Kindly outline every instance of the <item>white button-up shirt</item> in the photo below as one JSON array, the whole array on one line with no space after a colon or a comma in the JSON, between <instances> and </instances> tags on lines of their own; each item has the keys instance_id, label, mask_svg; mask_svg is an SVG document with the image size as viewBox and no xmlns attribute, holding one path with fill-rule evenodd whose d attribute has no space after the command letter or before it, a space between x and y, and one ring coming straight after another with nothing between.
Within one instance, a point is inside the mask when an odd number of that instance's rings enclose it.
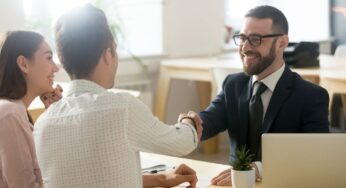
<instances>
[{"instance_id":1,"label":"white button-up shirt","mask_svg":"<svg viewBox=\"0 0 346 188\"><path fill-rule=\"evenodd\" d=\"M139 151L151 152L163 154L179 156L188 154L197 147L198 141L196 131L191 125L185 124L167 125L159 121L143 103L127 93L114 93L103 88L93 82L85 80L76 80L71 82L65 97L52 105L48 109L36 122L34 130L34 136L39 164L42 172L45 187L72 187L76 188L115 187L123 188L134 187L142 187L141 167L139 157Z\"/></svg>"},{"instance_id":2,"label":"white button-up shirt","mask_svg":"<svg viewBox=\"0 0 346 188\"><path fill-rule=\"evenodd\" d=\"M285 69L285 64L283 64L280 68L263 79L261 80L256 80L258 79L254 76L252 76L252 84L253 86L256 81L260 81L267 86L268 89L264 91L261 95L261 99L263 104L263 119L264 119L269 103L275 88ZM255 93L251 94L254 95L254 94Z\"/></svg>"},{"instance_id":3,"label":"white button-up shirt","mask_svg":"<svg viewBox=\"0 0 346 188\"><path fill-rule=\"evenodd\" d=\"M260 81L267 86L268 89L261 94L261 98L263 105L263 120L264 118L269 105L270 100L277 84L283 73L285 69L285 64L283 64L279 69L274 72L263 79L261 80L256 80L258 79L254 76L252 76L252 84L253 86L256 81ZM256 161L255 163L259 171L260 177L262 177L262 164L260 161ZM255 93L251 94L254 95L254 94Z\"/></svg>"}]
</instances>

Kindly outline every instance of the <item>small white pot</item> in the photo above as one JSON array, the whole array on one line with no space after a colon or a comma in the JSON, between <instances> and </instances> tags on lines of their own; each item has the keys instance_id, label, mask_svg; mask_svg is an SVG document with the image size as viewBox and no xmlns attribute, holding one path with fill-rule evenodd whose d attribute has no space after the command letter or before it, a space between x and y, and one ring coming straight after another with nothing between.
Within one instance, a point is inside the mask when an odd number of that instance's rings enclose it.
<instances>
[{"instance_id":1,"label":"small white pot","mask_svg":"<svg viewBox=\"0 0 346 188\"><path fill-rule=\"evenodd\" d=\"M231 173L232 187L235 188L255 188L255 169L254 169L247 171L241 171L233 170L233 168Z\"/></svg>"}]
</instances>

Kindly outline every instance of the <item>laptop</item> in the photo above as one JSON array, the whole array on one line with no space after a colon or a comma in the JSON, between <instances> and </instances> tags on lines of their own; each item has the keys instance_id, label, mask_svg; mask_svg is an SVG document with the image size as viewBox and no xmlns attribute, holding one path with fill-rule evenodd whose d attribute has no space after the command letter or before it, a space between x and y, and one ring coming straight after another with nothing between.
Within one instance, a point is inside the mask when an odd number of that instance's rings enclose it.
<instances>
[{"instance_id":1,"label":"laptop","mask_svg":"<svg viewBox=\"0 0 346 188\"><path fill-rule=\"evenodd\" d=\"M263 188L346 188L346 134L262 134L262 149L263 177L262 184Z\"/></svg>"}]
</instances>

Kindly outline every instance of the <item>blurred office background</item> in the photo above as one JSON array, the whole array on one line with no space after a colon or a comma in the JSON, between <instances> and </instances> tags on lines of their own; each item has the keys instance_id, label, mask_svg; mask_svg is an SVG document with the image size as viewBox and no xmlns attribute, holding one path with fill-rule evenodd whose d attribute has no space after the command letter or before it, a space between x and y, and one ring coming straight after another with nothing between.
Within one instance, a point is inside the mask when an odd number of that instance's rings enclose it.
<instances>
[{"instance_id":1,"label":"blurred office background","mask_svg":"<svg viewBox=\"0 0 346 188\"><path fill-rule=\"evenodd\" d=\"M142 95L141 99L153 110L156 92L160 92L160 88L156 88L160 67L160 62L167 59L201 57L225 57L229 54L236 53L236 49L230 36L240 30L244 14L250 9L257 5L267 4L275 6L282 10L288 19L290 27L289 37L291 42L298 42L305 41L318 43L320 54L333 54L338 45L346 44L346 0L292 0L288 1L270 0L142 0L0 0L0 33L10 30L23 29L34 30L43 34L54 49L54 43L52 28L57 17L71 8L87 3L93 4L104 10L108 17L110 25L117 34L117 40L120 46L118 50L120 60L115 87L128 89L139 90ZM167 106L165 123L176 123L178 114L190 110L201 111L195 82L186 80L173 80ZM216 155L204 156L206 160L212 160L227 163L227 157L224 157L228 147L227 135L222 135L220 141L220 159ZM345 119L341 106L340 98L334 109L334 124L338 127L344 127ZM70 80L62 69L56 76L56 81L65 81Z\"/></svg>"}]
</instances>

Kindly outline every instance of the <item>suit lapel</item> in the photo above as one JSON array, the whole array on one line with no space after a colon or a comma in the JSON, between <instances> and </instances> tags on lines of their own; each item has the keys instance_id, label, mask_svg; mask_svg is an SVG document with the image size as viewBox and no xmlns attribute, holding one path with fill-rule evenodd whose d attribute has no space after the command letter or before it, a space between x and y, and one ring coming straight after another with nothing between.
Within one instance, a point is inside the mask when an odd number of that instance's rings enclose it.
<instances>
[{"instance_id":1,"label":"suit lapel","mask_svg":"<svg viewBox=\"0 0 346 188\"><path fill-rule=\"evenodd\" d=\"M286 66L282 76L281 77L278 82L273 92L273 94L269 103L268 107L263 123L263 133L267 133L272 125L274 120L275 120L277 114L280 110L280 108L288 96L290 95L293 78L293 74L290 69Z\"/></svg>"},{"instance_id":2,"label":"suit lapel","mask_svg":"<svg viewBox=\"0 0 346 188\"><path fill-rule=\"evenodd\" d=\"M248 81L241 91L239 98L239 109L240 125L240 134L241 134L240 138L243 139L243 143L246 143L248 127L249 113L249 102L251 95L252 82L251 79L248 79Z\"/></svg>"}]
</instances>

